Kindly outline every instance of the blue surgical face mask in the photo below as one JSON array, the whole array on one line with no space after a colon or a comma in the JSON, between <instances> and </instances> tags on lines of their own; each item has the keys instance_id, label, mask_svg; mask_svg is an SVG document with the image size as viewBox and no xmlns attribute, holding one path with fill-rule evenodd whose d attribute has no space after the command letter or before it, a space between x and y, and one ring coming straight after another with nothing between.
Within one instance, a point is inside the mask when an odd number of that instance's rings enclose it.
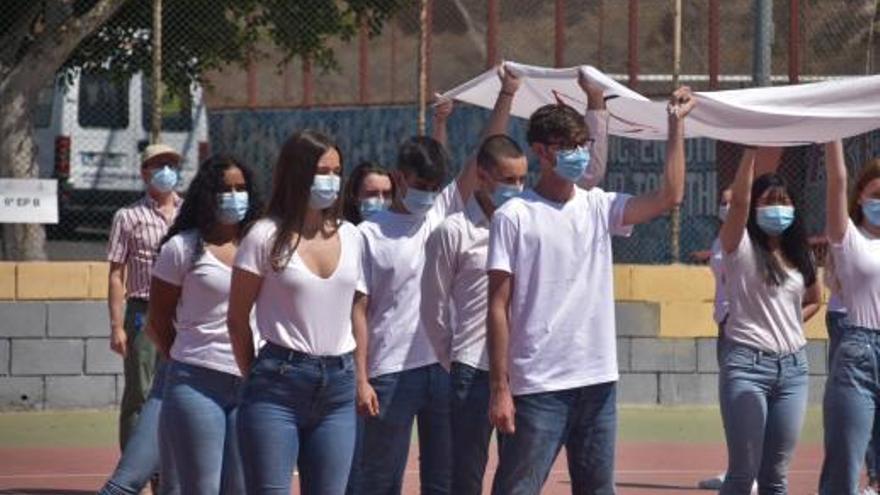
<instances>
[{"instance_id":1,"label":"blue surgical face mask","mask_svg":"<svg viewBox=\"0 0 880 495\"><path fill-rule=\"evenodd\" d=\"M406 193L402 199L403 204L407 210L412 214L419 216L426 214L434 204L437 194L436 192L420 190L415 188L409 187Z\"/></svg>"},{"instance_id":2,"label":"blue surgical face mask","mask_svg":"<svg viewBox=\"0 0 880 495\"><path fill-rule=\"evenodd\" d=\"M756 208L756 220L758 225L766 234L776 236L780 235L791 226L795 217L795 210L793 206L781 205L770 205Z\"/></svg>"},{"instance_id":3,"label":"blue surgical face mask","mask_svg":"<svg viewBox=\"0 0 880 495\"><path fill-rule=\"evenodd\" d=\"M179 179L179 174L176 168L174 168L168 165L166 165L159 169L155 170L152 175L150 181L150 185L157 191L161 193L167 193L173 190L177 184Z\"/></svg>"},{"instance_id":4,"label":"blue surgical face mask","mask_svg":"<svg viewBox=\"0 0 880 495\"><path fill-rule=\"evenodd\" d=\"M570 182L575 183L583 177L588 169L590 161L590 152L584 147L580 146L573 149L558 150L555 155L556 157L556 164L553 171L562 178Z\"/></svg>"},{"instance_id":5,"label":"blue surgical face mask","mask_svg":"<svg viewBox=\"0 0 880 495\"><path fill-rule=\"evenodd\" d=\"M876 227L880 227L880 199L874 199L872 198L863 200L861 208L866 220L872 225Z\"/></svg>"},{"instance_id":6,"label":"blue surgical face mask","mask_svg":"<svg viewBox=\"0 0 880 495\"><path fill-rule=\"evenodd\" d=\"M325 175L315 175L311 188L309 206L314 209L322 210L330 207L336 202L341 185L341 181L340 177L336 175L327 174Z\"/></svg>"},{"instance_id":7,"label":"blue surgical face mask","mask_svg":"<svg viewBox=\"0 0 880 495\"><path fill-rule=\"evenodd\" d=\"M376 213L387 210L390 206L390 201L384 199L380 197L369 197L360 201L359 209L362 219L368 219Z\"/></svg>"},{"instance_id":8,"label":"blue surgical face mask","mask_svg":"<svg viewBox=\"0 0 880 495\"><path fill-rule=\"evenodd\" d=\"M247 191L240 192L224 192L217 195L218 206L217 215L218 221L227 225L239 223L244 219L247 213L249 205L249 196Z\"/></svg>"},{"instance_id":9,"label":"blue surgical face mask","mask_svg":"<svg viewBox=\"0 0 880 495\"><path fill-rule=\"evenodd\" d=\"M523 189L522 185L501 184L497 184L492 194L492 201L496 208L500 206L510 199L518 196L522 193Z\"/></svg>"}]
</instances>

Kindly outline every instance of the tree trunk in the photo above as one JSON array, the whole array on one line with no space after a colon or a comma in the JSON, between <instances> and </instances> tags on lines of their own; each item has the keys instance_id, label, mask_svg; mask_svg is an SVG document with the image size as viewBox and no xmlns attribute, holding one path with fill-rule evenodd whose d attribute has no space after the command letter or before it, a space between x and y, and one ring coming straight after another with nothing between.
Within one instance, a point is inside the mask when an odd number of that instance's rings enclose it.
<instances>
[{"instance_id":1,"label":"tree trunk","mask_svg":"<svg viewBox=\"0 0 880 495\"><path fill-rule=\"evenodd\" d=\"M0 138L0 176L17 178L35 178L39 176L36 160L36 151L30 114L28 91L23 88L13 88L3 85L3 94L0 98ZM45 241L45 231L41 224L4 224L3 229L3 260L46 260Z\"/></svg>"},{"instance_id":2,"label":"tree trunk","mask_svg":"<svg viewBox=\"0 0 880 495\"><path fill-rule=\"evenodd\" d=\"M91 34L107 21L126 0L98 0L89 11L77 17L68 17L59 25L35 34L33 41L27 46L13 64L0 67L0 177L25 178L37 178L39 174L33 132L31 104L35 99L39 88L54 79L56 73L84 38ZM45 244L45 232L41 224L20 224L3 225L3 260L37 260L46 259ZM56 8L64 6L60 4L47 4ZM0 39L3 42L13 42L7 39Z\"/></svg>"}]
</instances>

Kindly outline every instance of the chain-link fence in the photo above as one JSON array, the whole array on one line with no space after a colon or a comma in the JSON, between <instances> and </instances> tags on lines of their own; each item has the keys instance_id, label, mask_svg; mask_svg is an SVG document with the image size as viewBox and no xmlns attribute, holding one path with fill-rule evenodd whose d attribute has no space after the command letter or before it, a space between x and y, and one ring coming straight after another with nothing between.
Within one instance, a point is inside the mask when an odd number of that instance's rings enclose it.
<instances>
[{"instance_id":1,"label":"chain-link fence","mask_svg":"<svg viewBox=\"0 0 880 495\"><path fill-rule=\"evenodd\" d=\"M329 132L340 142L347 168L365 159L392 166L398 142L417 131L420 18L420 2L392 0L274 2L186 1L165 0L163 19L163 79L169 87L163 103L163 141L182 151L185 158L183 190L198 161L212 151L233 153L256 169L265 191L279 146L292 130L309 126ZM427 78L430 92L451 88L503 59L548 66L592 64L646 95L660 98L672 90L675 2L663 0L429 0ZM47 81L33 112L41 177L60 177L61 222L49 229L48 253L52 259L102 259L113 210L143 194L138 158L149 137L151 104L149 70L122 77L106 71L119 57L134 56L144 68L149 66L151 30L133 30L114 51L80 51L75 61L86 68L69 72L55 83ZM778 84L875 73L880 66L877 0L776 0L772 12L772 83ZM682 0L682 45L680 81L702 91L752 86L752 43L756 27L755 0ZM688 142L688 186L681 214L680 261L697 261L716 235L718 192L732 180L739 151L736 146L701 139ZM605 189L639 193L657 184L662 172L664 144L612 138ZM785 151L780 164L806 208L811 236L822 234L824 184L821 153L814 146ZM615 241L615 257L619 262L673 262L668 216L637 229L634 237ZM473 148L487 111L460 105L449 121L450 149L459 164ZM858 167L867 156L880 154L880 138L877 133L848 140L849 166ZM188 89L180 82L201 73L202 85ZM524 121L512 124L512 134L524 142ZM243 12L239 5L261 4L263 10ZM148 6L123 15L150 16Z\"/></svg>"}]
</instances>

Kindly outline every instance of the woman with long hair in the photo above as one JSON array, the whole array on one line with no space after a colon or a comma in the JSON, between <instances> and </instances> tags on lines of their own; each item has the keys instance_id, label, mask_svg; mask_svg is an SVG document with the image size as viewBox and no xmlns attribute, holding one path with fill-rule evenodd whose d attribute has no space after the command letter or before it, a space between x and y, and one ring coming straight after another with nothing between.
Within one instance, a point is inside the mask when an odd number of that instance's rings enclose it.
<instances>
[{"instance_id":1,"label":"woman with long hair","mask_svg":"<svg viewBox=\"0 0 880 495\"><path fill-rule=\"evenodd\" d=\"M332 139L316 132L304 131L292 135L282 147L274 172L273 189L264 217L255 224L243 240L236 256L228 318L234 351L240 372L246 376L240 409L238 427L248 494L289 493L295 465L299 468L302 494L344 494L355 442L355 371L353 353L357 342L352 332L351 309L360 271L361 237L355 226L340 220L342 156ZM266 342L255 359L249 314L254 305L258 330Z\"/></svg>"},{"instance_id":2,"label":"woman with long hair","mask_svg":"<svg viewBox=\"0 0 880 495\"><path fill-rule=\"evenodd\" d=\"M820 295L815 266L799 210L784 180L774 172L755 177L755 150L747 147L744 151L733 185L729 212L720 232L725 278L725 292L729 303L727 319L721 329L719 360L719 396L728 449L728 469L720 494L725 495L749 495L756 479L761 494L787 494L787 470L802 427L807 404L808 382L808 366L805 348L804 323L818 311Z\"/></svg>"},{"instance_id":3,"label":"woman with long hair","mask_svg":"<svg viewBox=\"0 0 880 495\"><path fill-rule=\"evenodd\" d=\"M163 476L172 468L182 493L211 495L240 493L244 486L235 428L241 374L235 362L225 321L231 281L232 263L243 232L259 213L261 208L251 170L230 156L216 155L202 163L188 190L180 213L162 241L160 251L152 272L148 333L167 363L163 404L160 416L160 454ZM168 459L175 459L169 468Z\"/></svg>"},{"instance_id":4,"label":"woman with long hair","mask_svg":"<svg viewBox=\"0 0 880 495\"><path fill-rule=\"evenodd\" d=\"M851 196L847 201L847 175L842 143L837 141L826 145L827 190L826 227L836 279L840 283L837 294L846 310L846 319L840 332L826 387L823 406L825 438L825 475L819 491L825 495L855 495L858 491L860 469L871 437L880 403L880 278L880 159L876 158L864 164Z\"/></svg>"},{"instance_id":5,"label":"woman with long hair","mask_svg":"<svg viewBox=\"0 0 880 495\"><path fill-rule=\"evenodd\" d=\"M346 184L343 201L343 215L346 220L355 225L360 223L376 213L388 209L394 200L397 191L394 178L389 171L378 164L370 161L364 161L352 170Z\"/></svg>"}]
</instances>

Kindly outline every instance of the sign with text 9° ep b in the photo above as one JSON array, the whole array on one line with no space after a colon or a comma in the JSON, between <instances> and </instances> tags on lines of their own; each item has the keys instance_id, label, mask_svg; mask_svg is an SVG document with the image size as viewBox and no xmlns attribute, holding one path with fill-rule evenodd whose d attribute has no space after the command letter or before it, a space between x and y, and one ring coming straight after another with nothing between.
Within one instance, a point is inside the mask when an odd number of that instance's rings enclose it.
<instances>
[{"instance_id":1,"label":"sign with text 9\u00b0 ep b","mask_svg":"<svg viewBox=\"0 0 880 495\"><path fill-rule=\"evenodd\" d=\"M54 224L58 223L57 179L21 179L1 178L0 183L0 223L31 223Z\"/></svg>"}]
</instances>

